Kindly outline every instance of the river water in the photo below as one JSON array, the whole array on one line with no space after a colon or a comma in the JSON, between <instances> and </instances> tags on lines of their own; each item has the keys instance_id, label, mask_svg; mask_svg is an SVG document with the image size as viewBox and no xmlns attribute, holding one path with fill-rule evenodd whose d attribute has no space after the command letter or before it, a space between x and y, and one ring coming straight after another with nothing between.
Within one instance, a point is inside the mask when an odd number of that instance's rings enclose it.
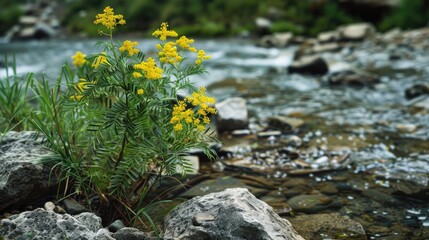
<instances>
[{"instance_id":1,"label":"river water","mask_svg":"<svg viewBox=\"0 0 429 240\"><path fill-rule=\"evenodd\" d=\"M253 41L242 39L206 39L196 41L196 48L205 50L213 58L207 62L208 75L198 76L193 79L199 85L207 86L209 94L216 97L219 101L231 97L241 97L246 99L250 115L251 131L255 132L263 126L266 118L279 115L297 117L306 122L304 126L271 140L272 145L261 149L261 139L236 137L226 134L219 137L230 147L239 146L229 158L242 159L264 153L270 155L270 149L285 148L279 140L295 134L303 141L302 147L292 151L317 148L319 160L329 152L349 154L349 164L343 169L335 169L322 173L316 172L298 176L306 181L308 185L317 188L321 182L328 182L332 179L342 179L350 184L351 188L344 190L339 183L334 181L339 191L329 196L333 199L339 199L342 205L341 209L327 210L348 215L363 225L370 239L429 239L429 200L428 196L429 174L429 105L426 94L410 100L405 97L405 89L415 85L429 82L429 52L402 47L382 47L370 41L343 48L336 52L320 53L327 61L331 73L347 69L356 69L379 76L381 82L367 86L331 86L328 82L328 75L320 76L289 74L286 68L293 62L296 46L285 48L258 48ZM62 64L69 62L76 51L87 53L100 52L94 47L97 40L52 40L9 43L0 45L0 55L16 56L18 74L29 72L43 73L54 80ZM272 169L267 170L266 179L287 179L290 175L283 173L279 167L270 165ZM152 40L136 39L139 43L139 48L150 55L155 53L154 47L157 42ZM3 65L0 69L0 78L7 74ZM310 166L313 160L304 159ZM243 163L248 167L252 164Z\"/></svg>"}]
</instances>

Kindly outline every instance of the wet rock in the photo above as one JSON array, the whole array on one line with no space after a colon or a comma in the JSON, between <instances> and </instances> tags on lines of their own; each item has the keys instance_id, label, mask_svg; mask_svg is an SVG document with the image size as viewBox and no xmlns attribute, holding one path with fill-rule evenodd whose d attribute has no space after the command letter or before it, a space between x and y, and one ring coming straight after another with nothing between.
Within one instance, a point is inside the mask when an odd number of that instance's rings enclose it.
<instances>
[{"instance_id":1,"label":"wet rock","mask_svg":"<svg viewBox=\"0 0 429 240\"><path fill-rule=\"evenodd\" d=\"M326 74L329 70L328 65L324 59L320 57L316 56L317 57L303 57L293 63L288 68L289 73L309 74L312 75L322 75Z\"/></svg>"},{"instance_id":2,"label":"wet rock","mask_svg":"<svg viewBox=\"0 0 429 240\"><path fill-rule=\"evenodd\" d=\"M429 110L429 97L425 97L427 98L423 98L419 99L420 100L416 102L412 105L413 107L422 108L428 110Z\"/></svg>"},{"instance_id":3,"label":"wet rock","mask_svg":"<svg viewBox=\"0 0 429 240\"><path fill-rule=\"evenodd\" d=\"M398 204L399 202L393 197L389 194L373 189L366 189L361 192L362 195L381 203L393 206Z\"/></svg>"},{"instance_id":4,"label":"wet rock","mask_svg":"<svg viewBox=\"0 0 429 240\"><path fill-rule=\"evenodd\" d=\"M15 132L11 131L5 135L0 143L0 211L10 207L19 207L25 204L44 199L54 194L57 188L55 176L50 176L51 166L39 164L40 160L53 155L51 151L44 147L40 138L35 139L35 132Z\"/></svg>"},{"instance_id":5,"label":"wet rock","mask_svg":"<svg viewBox=\"0 0 429 240\"><path fill-rule=\"evenodd\" d=\"M328 31L326 32L322 32L318 34L317 39L320 43L333 42L335 42L339 40L340 38L339 33L336 31Z\"/></svg>"},{"instance_id":6,"label":"wet rock","mask_svg":"<svg viewBox=\"0 0 429 240\"><path fill-rule=\"evenodd\" d=\"M283 131L287 132L295 130L298 128L302 127L304 125L304 121L302 119L294 118L283 116L276 116L268 118L268 123L271 128L274 128Z\"/></svg>"},{"instance_id":7,"label":"wet rock","mask_svg":"<svg viewBox=\"0 0 429 240\"><path fill-rule=\"evenodd\" d=\"M264 138L277 137L281 136L282 132L280 131L264 131L262 132L258 132L257 135L258 138Z\"/></svg>"},{"instance_id":8,"label":"wet rock","mask_svg":"<svg viewBox=\"0 0 429 240\"><path fill-rule=\"evenodd\" d=\"M297 186L306 186L310 183L309 182L307 179L303 178L288 178L288 180L283 183L282 186L283 187L291 188Z\"/></svg>"},{"instance_id":9,"label":"wet rock","mask_svg":"<svg viewBox=\"0 0 429 240\"><path fill-rule=\"evenodd\" d=\"M417 130L417 126L413 124L396 124L396 126L395 126L398 131L404 133L411 133L416 131Z\"/></svg>"},{"instance_id":10,"label":"wet rock","mask_svg":"<svg viewBox=\"0 0 429 240\"><path fill-rule=\"evenodd\" d=\"M327 151L331 151L346 152L354 151L370 146L370 143L363 139L356 137L351 134L346 134L342 135L332 135L315 138L312 139L309 143L310 148L323 149Z\"/></svg>"},{"instance_id":11,"label":"wet rock","mask_svg":"<svg viewBox=\"0 0 429 240\"><path fill-rule=\"evenodd\" d=\"M323 239L357 239L366 240L367 238L364 229L361 224L353 220L347 216L342 216L337 213L331 213L329 214L322 214L302 215L294 217L288 218L292 225L297 231L298 233L306 239L321 239L321 235Z\"/></svg>"},{"instance_id":12,"label":"wet rock","mask_svg":"<svg viewBox=\"0 0 429 240\"><path fill-rule=\"evenodd\" d=\"M418 83L420 84L416 84L410 87L405 90L405 97L408 99L412 99L420 96L424 94L429 94L429 84L425 83Z\"/></svg>"},{"instance_id":13,"label":"wet rock","mask_svg":"<svg viewBox=\"0 0 429 240\"><path fill-rule=\"evenodd\" d=\"M239 129L241 130L236 130L232 131L231 135L232 134L234 136L244 136L252 134L250 133L252 132L248 129Z\"/></svg>"},{"instance_id":14,"label":"wet rock","mask_svg":"<svg viewBox=\"0 0 429 240\"><path fill-rule=\"evenodd\" d=\"M275 47L280 48L288 46L292 41L293 39L293 34L288 32L284 32L286 33L276 33L271 35L267 35L263 37L259 40L258 45L264 47Z\"/></svg>"},{"instance_id":15,"label":"wet rock","mask_svg":"<svg viewBox=\"0 0 429 240\"><path fill-rule=\"evenodd\" d=\"M67 213L74 215L79 214L84 212L88 212L88 210L83 206L79 203L73 199L64 199L63 202L64 207Z\"/></svg>"},{"instance_id":16,"label":"wet rock","mask_svg":"<svg viewBox=\"0 0 429 240\"><path fill-rule=\"evenodd\" d=\"M74 217L68 214L61 215L39 208L33 211L23 212L17 215L14 215L7 219L3 219L0 224L0 235L8 239L71 239L93 239L96 233L88 228L87 225L81 222Z\"/></svg>"},{"instance_id":17,"label":"wet rock","mask_svg":"<svg viewBox=\"0 0 429 240\"><path fill-rule=\"evenodd\" d=\"M28 16L21 16L18 21L19 23L23 25L27 25L31 26L36 24L39 20L38 17L34 16L26 15Z\"/></svg>"},{"instance_id":18,"label":"wet rock","mask_svg":"<svg viewBox=\"0 0 429 240\"><path fill-rule=\"evenodd\" d=\"M332 52L339 51L343 46L337 43L325 43L323 44L318 44L314 45L311 49L311 52L316 54L326 52Z\"/></svg>"},{"instance_id":19,"label":"wet rock","mask_svg":"<svg viewBox=\"0 0 429 240\"><path fill-rule=\"evenodd\" d=\"M341 204L337 202L333 201L333 199L327 196L323 195L300 195L291 198L287 202L291 208L295 211L299 212L312 213L316 213L324 210L330 208L336 208L341 207Z\"/></svg>"},{"instance_id":20,"label":"wet rock","mask_svg":"<svg viewBox=\"0 0 429 240\"><path fill-rule=\"evenodd\" d=\"M311 191L311 188L308 186L294 186L296 187L292 187L282 192L285 197L290 198L301 195L301 194L306 193Z\"/></svg>"},{"instance_id":21,"label":"wet rock","mask_svg":"<svg viewBox=\"0 0 429 240\"><path fill-rule=\"evenodd\" d=\"M360 86L365 86L372 85L378 83L379 83L379 77L376 76L371 74L365 73L359 73L355 71L345 70L347 71L343 71L332 73L328 78L328 80L329 84L334 85L339 85Z\"/></svg>"},{"instance_id":22,"label":"wet rock","mask_svg":"<svg viewBox=\"0 0 429 240\"><path fill-rule=\"evenodd\" d=\"M326 194L331 195L337 194L339 192L338 189L334 183L329 182L325 182L325 183L318 184L316 188L318 190L322 193Z\"/></svg>"},{"instance_id":23,"label":"wet rock","mask_svg":"<svg viewBox=\"0 0 429 240\"><path fill-rule=\"evenodd\" d=\"M292 228L288 221L280 217L265 203L255 198L247 189L239 188L229 189L222 192L210 194L202 197L196 197L176 207L165 219L165 229L164 238L193 239L243 239L252 236L253 239L303 239ZM199 226L195 226L192 221L195 215L201 213L206 213L215 216L214 220L204 222Z\"/></svg>"},{"instance_id":24,"label":"wet rock","mask_svg":"<svg viewBox=\"0 0 429 240\"><path fill-rule=\"evenodd\" d=\"M240 129L244 129L248 127L248 111L246 101L244 98L235 97L233 98L229 98L221 102L216 104L217 114L217 127L219 131L228 131Z\"/></svg>"},{"instance_id":25,"label":"wet rock","mask_svg":"<svg viewBox=\"0 0 429 240\"><path fill-rule=\"evenodd\" d=\"M340 28L339 29L339 33L341 40L358 41L363 40L374 35L375 31L375 27L371 24L367 23L354 23L356 24L352 24L344 26Z\"/></svg>"},{"instance_id":26,"label":"wet rock","mask_svg":"<svg viewBox=\"0 0 429 240\"><path fill-rule=\"evenodd\" d=\"M429 198L429 185L425 185L417 184L416 183L404 180L393 182L392 183L392 188L394 189L393 194L395 195L404 196L410 198L419 199L425 201Z\"/></svg>"},{"instance_id":27,"label":"wet rock","mask_svg":"<svg viewBox=\"0 0 429 240\"><path fill-rule=\"evenodd\" d=\"M118 219L119 220L116 220L108 226L109 231L114 233L125 227L125 225L122 221Z\"/></svg>"},{"instance_id":28,"label":"wet rock","mask_svg":"<svg viewBox=\"0 0 429 240\"><path fill-rule=\"evenodd\" d=\"M139 230L135 228L128 227L124 227L117 232L112 235L113 238L117 240L147 240L152 238L146 233Z\"/></svg>"},{"instance_id":29,"label":"wet rock","mask_svg":"<svg viewBox=\"0 0 429 240\"><path fill-rule=\"evenodd\" d=\"M301 138L295 135L290 135L292 136L288 136L284 139L282 139L282 142L289 146L291 146L297 148L301 146L303 142Z\"/></svg>"}]
</instances>

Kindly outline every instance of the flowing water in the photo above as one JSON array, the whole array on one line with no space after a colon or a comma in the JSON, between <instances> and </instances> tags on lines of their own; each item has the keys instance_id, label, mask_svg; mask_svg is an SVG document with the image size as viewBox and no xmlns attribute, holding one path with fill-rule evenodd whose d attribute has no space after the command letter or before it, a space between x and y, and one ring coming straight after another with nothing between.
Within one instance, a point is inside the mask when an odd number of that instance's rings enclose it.
<instances>
[{"instance_id":1,"label":"flowing water","mask_svg":"<svg viewBox=\"0 0 429 240\"><path fill-rule=\"evenodd\" d=\"M429 52L401 47L381 47L371 42L367 42L332 53L321 54L329 63L330 73L352 68L378 75L381 82L367 86L329 86L327 76L312 76L287 73L287 68L292 62L297 47L279 49L256 47L253 41L238 39L197 40L196 47L204 49L212 58L207 64L209 75L194 77L196 84L207 86L209 93L220 101L229 97L244 97L247 101L250 118L250 130L254 132L265 126L264 118L281 115L297 117L305 121L305 125L288 133L266 139L247 137L235 137L227 134L219 136L226 146L236 148L223 158L252 161L260 159L266 162L261 164L266 173L258 176L263 176L267 182L276 182L274 193L260 195L264 201L277 194L277 200L285 201L291 198L290 188L283 186L281 182L300 179L304 181L302 192L314 194L315 190L326 194L339 203L340 207L315 212L339 212L361 223L370 239L429 239L429 105L425 95L409 100L405 98L404 90L416 84L429 82ZM51 41L18 42L0 45L0 55L16 56L18 74L29 72L44 73L54 80L62 64L71 61L70 57L77 51L88 53L100 52L94 47L96 40L55 40ZM306 149L317 149L304 159L304 164L314 165L309 169L316 169L322 165L328 153L347 154L349 162L345 168L322 171L311 171L306 174L292 175L283 170L284 166L297 168L286 156L280 164L282 149L291 152L300 150L290 148L282 141L290 135L297 135L302 139L301 154ZM155 53L155 41L135 39L140 42L140 49L150 55ZM223 175L240 173L252 164L244 163L242 168L224 170ZM332 192L320 190L325 184L333 184L337 191ZM3 65L0 69L0 78L7 74ZM266 164L267 156L273 156L273 164ZM392 53L401 56L393 60ZM322 234L319 238L331 238Z\"/></svg>"}]
</instances>

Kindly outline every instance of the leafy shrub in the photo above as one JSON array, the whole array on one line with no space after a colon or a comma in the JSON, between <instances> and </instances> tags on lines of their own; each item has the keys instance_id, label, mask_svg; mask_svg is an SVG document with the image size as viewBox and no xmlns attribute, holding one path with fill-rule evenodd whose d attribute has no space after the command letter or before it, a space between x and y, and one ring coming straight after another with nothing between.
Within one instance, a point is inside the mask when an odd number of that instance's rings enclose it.
<instances>
[{"instance_id":1,"label":"leafy shrub","mask_svg":"<svg viewBox=\"0 0 429 240\"><path fill-rule=\"evenodd\" d=\"M33 88L41 109L32 116L32 122L36 129L45 135L49 145L59 156L45 160L56 164L55 172L59 174L66 187L65 193L75 194L86 197L96 194L107 204L118 203L115 207L138 215L147 216L145 209L150 208L144 204L145 196L162 176L175 174L179 165L183 175L189 172L192 166L185 157L190 149L200 148L212 159L216 153L209 147L208 142L216 141L205 127L210 121L209 115L217 113L212 105L216 99L207 96L203 87L196 89L188 76L205 73L203 62L210 58L203 50L199 50L192 46L194 40L183 36L179 37L175 31L168 29L168 24L164 23L152 34L162 41L156 45L158 52L156 58L148 57L137 48L138 42L126 41L114 41L112 31L120 25L127 23L121 14L115 14L112 8L106 7L103 13L98 14L94 23L104 25L108 32L100 32L109 39L96 44L101 48L100 53L89 55L79 52L72 56L74 68L65 65L56 83L52 88L46 80L36 81ZM189 91L193 93L179 101L177 91Z\"/></svg>"}]
</instances>

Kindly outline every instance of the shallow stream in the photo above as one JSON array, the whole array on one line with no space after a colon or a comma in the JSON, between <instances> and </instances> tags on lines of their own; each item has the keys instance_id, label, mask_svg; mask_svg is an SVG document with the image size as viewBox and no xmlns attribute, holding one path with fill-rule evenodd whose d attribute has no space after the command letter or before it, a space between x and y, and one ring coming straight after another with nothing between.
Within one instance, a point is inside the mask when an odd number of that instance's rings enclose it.
<instances>
[{"instance_id":1,"label":"shallow stream","mask_svg":"<svg viewBox=\"0 0 429 240\"><path fill-rule=\"evenodd\" d=\"M194 78L198 85L206 85L209 93L220 101L229 97L241 97L247 100L250 118L250 133L245 136L222 134L220 138L224 144L222 158L226 165L216 167L207 163L202 165L201 171L209 176L196 184L189 196L215 191L226 186L246 186L261 199L275 206L287 202L293 213L283 204L279 212L289 220L298 215L336 212L345 215L362 224L369 239L429 239L429 111L428 94L409 100L405 96L405 89L417 84L429 83L429 52L401 47L382 47L371 42L365 42L333 52L321 53L329 65L330 73L347 69L356 69L379 76L381 82L367 86L332 86L328 84L328 75L320 76L289 74L287 68L293 61L296 46L281 49L257 47L253 41L238 39L197 40L196 47L204 49L213 58L206 63L210 74ZM77 51L88 53L98 52L94 40L55 40L51 41L17 42L0 45L0 56L15 54L18 74L29 72L45 73L54 80L61 66ZM285 132L267 137L257 137L257 132L272 130L266 123L266 119L273 116L286 116L301 119L304 124ZM310 208L293 207L292 197L310 195L327 197L326 201ZM154 55L155 40L139 40L141 50ZM298 146L290 146L290 136L297 136L303 143ZM335 157L344 158L341 166L326 164ZM320 239L332 239L337 237L320 232ZM4 77L6 73L3 65L0 69L0 77ZM207 185L197 185L208 181Z\"/></svg>"}]
</instances>

